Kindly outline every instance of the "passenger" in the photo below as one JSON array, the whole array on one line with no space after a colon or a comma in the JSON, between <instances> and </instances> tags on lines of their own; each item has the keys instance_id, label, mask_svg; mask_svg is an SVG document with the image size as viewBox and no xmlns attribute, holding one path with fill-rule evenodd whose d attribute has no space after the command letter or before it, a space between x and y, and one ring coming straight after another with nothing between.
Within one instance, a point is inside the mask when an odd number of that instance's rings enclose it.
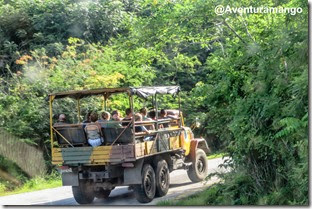
<instances>
[{"instance_id":1,"label":"passenger","mask_svg":"<svg viewBox=\"0 0 312 209\"><path fill-rule=\"evenodd\" d=\"M52 118L53 120L57 120L58 122L59 114L54 114Z\"/></svg>"},{"instance_id":2,"label":"passenger","mask_svg":"<svg viewBox=\"0 0 312 209\"><path fill-rule=\"evenodd\" d=\"M121 121L126 121L122 123L122 126L127 126L130 122L132 119L132 112L130 108L127 108L125 112L126 113L126 117Z\"/></svg>"},{"instance_id":3,"label":"passenger","mask_svg":"<svg viewBox=\"0 0 312 209\"><path fill-rule=\"evenodd\" d=\"M152 119L148 117L147 116L147 110L145 107L140 109L140 114L142 115L143 119L143 121L152 121ZM148 130L154 130L155 128L153 124L149 124L151 125L145 125Z\"/></svg>"},{"instance_id":4,"label":"passenger","mask_svg":"<svg viewBox=\"0 0 312 209\"><path fill-rule=\"evenodd\" d=\"M84 121L82 122L85 123L90 123L91 121L91 117L92 111L89 111L86 116Z\"/></svg>"},{"instance_id":5,"label":"passenger","mask_svg":"<svg viewBox=\"0 0 312 209\"><path fill-rule=\"evenodd\" d=\"M149 120L151 119L147 117L147 108L145 107L140 109L140 114L142 115L143 119L143 121Z\"/></svg>"},{"instance_id":6,"label":"passenger","mask_svg":"<svg viewBox=\"0 0 312 209\"><path fill-rule=\"evenodd\" d=\"M156 121L157 117L156 119L156 112L157 111L153 110L149 112L149 115L152 120ZM164 128L163 124L159 124L158 127L159 128Z\"/></svg>"},{"instance_id":7,"label":"passenger","mask_svg":"<svg viewBox=\"0 0 312 209\"><path fill-rule=\"evenodd\" d=\"M160 115L159 119L162 120L169 119L171 118L167 116L167 111L165 109L161 109L160 114ZM163 123L162 126L163 124L163 128L168 128L169 126L169 121L168 123Z\"/></svg>"},{"instance_id":8,"label":"passenger","mask_svg":"<svg viewBox=\"0 0 312 209\"><path fill-rule=\"evenodd\" d=\"M118 110L114 110L111 115L111 119L110 121L112 122L121 121L120 114ZM109 128L120 128L122 127L120 123L108 123L106 127Z\"/></svg>"},{"instance_id":9,"label":"passenger","mask_svg":"<svg viewBox=\"0 0 312 209\"><path fill-rule=\"evenodd\" d=\"M65 114L60 114L58 120L54 125L55 126L61 125L68 124L66 121L66 117Z\"/></svg>"},{"instance_id":10,"label":"passenger","mask_svg":"<svg viewBox=\"0 0 312 209\"><path fill-rule=\"evenodd\" d=\"M168 119L169 117L167 115L167 111L165 109L161 109L159 119Z\"/></svg>"},{"instance_id":11,"label":"passenger","mask_svg":"<svg viewBox=\"0 0 312 209\"><path fill-rule=\"evenodd\" d=\"M141 125L137 126L135 126L135 132L145 132L146 134L150 134L150 131L145 128L145 126ZM143 118L143 116L139 113L138 113L136 114L135 115L135 121L144 121L142 120ZM146 136L144 136L143 140L145 141L149 141L153 139L155 137L148 135Z\"/></svg>"},{"instance_id":12,"label":"passenger","mask_svg":"<svg viewBox=\"0 0 312 209\"><path fill-rule=\"evenodd\" d=\"M113 120L117 121L121 121L120 114L121 113L117 110L114 110L111 115Z\"/></svg>"},{"instance_id":13,"label":"passenger","mask_svg":"<svg viewBox=\"0 0 312 209\"><path fill-rule=\"evenodd\" d=\"M171 112L164 109L163 108L160 112L160 116L159 119L178 119L178 113L175 114L174 112Z\"/></svg>"},{"instance_id":14,"label":"passenger","mask_svg":"<svg viewBox=\"0 0 312 209\"><path fill-rule=\"evenodd\" d=\"M97 121L98 122L100 123L102 128L106 128L108 124L106 123L104 124L103 122L107 122L109 121L111 116L109 112L105 111L103 113L102 111L101 117L102 118Z\"/></svg>"},{"instance_id":15,"label":"passenger","mask_svg":"<svg viewBox=\"0 0 312 209\"><path fill-rule=\"evenodd\" d=\"M179 117L179 113L178 111L174 112L176 111L167 111L167 117L173 120L169 123L172 125L179 125L179 121L178 123Z\"/></svg>"},{"instance_id":16,"label":"passenger","mask_svg":"<svg viewBox=\"0 0 312 209\"><path fill-rule=\"evenodd\" d=\"M102 111L101 117L102 115L102 120L107 121L109 121L111 117L111 114L109 112L105 111L103 113Z\"/></svg>"},{"instance_id":17,"label":"passenger","mask_svg":"<svg viewBox=\"0 0 312 209\"><path fill-rule=\"evenodd\" d=\"M156 112L157 111L153 110L149 112L149 116L151 119L152 120L156 120Z\"/></svg>"},{"instance_id":18,"label":"passenger","mask_svg":"<svg viewBox=\"0 0 312 209\"><path fill-rule=\"evenodd\" d=\"M90 114L90 118L91 122L86 124L85 131L87 135L88 141L88 142L92 147L96 147L101 145L103 141L101 129L101 125L95 121L99 120L98 119L98 114L94 112Z\"/></svg>"},{"instance_id":19,"label":"passenger","mask_svg":"<svg viewBox=\"0 0 312 209\"><path fill-rule=\"evenodd\" d=\"M139 126L135 126L135 132L147 132L145 133L149 134L149 131L144 127L146 126L141 125ZM143 118L141 114L140 113L136 113L138 114L135 114L135 121L142 121L142 117Z\"/></svg>"},{"instance_id":20,"label":"passenger","mask_svg":"<svg viewBox=\"0 0 312 209\"><path fill-rule=\"evenodd\" d=\"M91 122L91 117L90 119L92 111L89 111L86 116L84 121L81 123L83 123L82 127L83 127L84 130L86 126L86 124Z\"/></svg>"}]
</instances>

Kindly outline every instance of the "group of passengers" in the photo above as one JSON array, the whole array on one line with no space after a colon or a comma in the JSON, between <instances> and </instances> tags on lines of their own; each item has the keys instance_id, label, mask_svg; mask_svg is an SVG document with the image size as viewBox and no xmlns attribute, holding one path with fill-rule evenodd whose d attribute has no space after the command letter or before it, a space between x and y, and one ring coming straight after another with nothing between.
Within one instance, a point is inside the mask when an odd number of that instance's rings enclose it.
<instances>
[{"instance_id":1,"label":"group of passengers","mask_svg":"<svg viewBox=\"0 0 312 209\"><path fill-rule=\"evenodd\" d=\"M101 113L101 117L99 120L97 112L88 112L86 118L83 122L83 128L87 135L88 143L93 147L99 146L104 142L103 137L101 129L104 128L125 128L131 125L131 122L133 118L132 112L130 108L127 108L125 112L126 116L122 119L118 110L114 110L111 114L109 112L105 111ZM134 120L138 122L147 121L152 121L156 120L156 111L152 110L147 115L147 108L142 108L139 112L134 115ZM135 125L135 132L143 132L149 134L151 130L155 130L155 127L153 123L142 125ZM167 119L171 119L175 117L167 115L167 111L164 109L162 109L158 118L160 120ZM60 113L58 121L55 125L59 125L66 124L66 116ZM170 127L168 123L159 124L159 128L165 128ZM149 137L146 138L149 139Z\"/></svg>"}]
</instances>

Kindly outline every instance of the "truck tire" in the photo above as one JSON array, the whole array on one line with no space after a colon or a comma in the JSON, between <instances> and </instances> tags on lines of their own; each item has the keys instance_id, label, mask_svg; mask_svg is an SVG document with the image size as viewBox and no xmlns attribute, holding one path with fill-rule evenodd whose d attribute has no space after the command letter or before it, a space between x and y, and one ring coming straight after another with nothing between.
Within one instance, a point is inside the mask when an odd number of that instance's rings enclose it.
<instances>
[{"instance_id":1,"label":"truck tire","mask_svg":"<svg viewBox=\"0 0 312 209\"><path fill-rule=\"evenodd\" d=\"M102 188L100 188L100 190L93 193L95 193L95 197L99 199L104 199L108 198L111 192L111 190L105 190Z\"/></svg>"},{"instance_id":2,"label":"truck tire","mask_svg":"<svg viewBox=\"0 0 312 209\"><path fill-rule=\"evenodd\" d=\"M133 188L136 199L141 203L147 203L151 201L152 201L155 196L156 190L156 184L155 173L151 165L150 164L146 164L143 166L142 173L142 183L138 185L133 185Z\"/></svg>"},{"instance_id":3,"label":"truck tire","mask_svg":"<svg viewBox=\"0 0 312 209\"><path fill-rule=\"evenodd\" d=\"M94 196L93 187L91 183L83 181L81 181L80 183L79 181L79 186L72 186L72 190L74 198L75 199L77 203L82 204L89 204L93 202L94 198Z\"/></svg>"},{"instance_id":4,"label":"truck tire","mask_svg":"<svg viewBox=\"0 0 312 209\"><path fill-rule=\"evenodd\" d=\"M165 160L162 160L158 161L156 169L156 195L157 197L161 197L166 195L169 189L170 179L169 171L167 162Z\"/></svg>"},{"instance_id":5,"label":"truck tire","mask_svg":"<svg viewBox=\"0 0 312 209\"><path fill-rule=\"evenodd\" d=\"M208 163L207 158L205 152L201 149L197 149L195 159L193 159L193 163L192 164L187 171L188 176L192 182L199 182L205 179L205 178L208 174Z\"/></svg>"}]
</instances>

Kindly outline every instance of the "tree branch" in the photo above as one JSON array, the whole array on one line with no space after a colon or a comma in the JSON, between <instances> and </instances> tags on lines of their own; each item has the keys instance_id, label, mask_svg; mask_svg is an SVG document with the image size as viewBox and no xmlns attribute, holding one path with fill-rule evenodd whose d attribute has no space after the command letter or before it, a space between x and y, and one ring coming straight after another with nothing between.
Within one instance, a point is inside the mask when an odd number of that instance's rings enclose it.
<instances>
[{"instance_id":1,"label":"tree branch","mask_svg":"<svg viewBox=\"0 0 312 209\"><path fill-rule=\"evenodd\" d=\"M226 21L224 18L225 17L222 17L223 21L223 23L237 36L246 46L247 44L243 39L242 37L237 34L235 30L231 27L230 26Z\"/></svg>"}]
</instances>

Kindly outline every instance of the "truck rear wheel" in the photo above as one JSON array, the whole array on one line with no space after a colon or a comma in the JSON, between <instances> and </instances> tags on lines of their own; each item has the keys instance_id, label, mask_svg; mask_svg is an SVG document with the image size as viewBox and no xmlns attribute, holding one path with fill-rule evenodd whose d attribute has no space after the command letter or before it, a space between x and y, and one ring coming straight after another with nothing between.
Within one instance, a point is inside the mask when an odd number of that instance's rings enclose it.
<instances>
[{"instance_id":1,"label":"truck rear wheel","mask_svg":"<svg viewBox=\"0 0 312 209\"><path fill-rule=\"evenodd\" d=\"M146 164L143 166L142 173L142 183L139 185L134 185L133 188L135 196L138 201L142 203L147 203L151 201L152 201L155 196L156 190L156 184L155 173L151 165L150 164Z\"/></svg>"},{"instance_id":2,"label":"truck rear wheel","mask_svg":"<svg viewBox=\"0 0 312 209\"><path fill-rule=\"evenodd\" d=\"M93 187L91 183L83 181L80 181L79 184L79 186L72 186L72 189L73 195L77 203L82 204L89 204L93 202L94 198L94 196Z\"/></svg>"},{"instance_id":3,"label":"truck rear wheel","mask_svg":"<svg viewBox=\"0 0 312 209\"><path fill-rule=\"evenodd\" d=\"M111 192L111 190L105 190L102 188L100 188L100 190L95 192L95 197L99 199L104 199L108 198Z\"/></svg>"},{"instance_id":4,"label":"truck rear wheel","mask_svg":"<svg viewBox=\"0 0 312 209\"><path fill-rule=\"evenodd\" d=\"M156 169L156 196L161 197L166 195L169 189L170 179L169 171L167 162L165 160L161 160L159 161L158 161Z\"/></svg>"},{"instance_id":5,"label":"truck rear wheel","mask_svg":"<svg viewBox=\"0 0 312 209\"><path fill-rule=\"evenodd\" d=\"M208 173L208 163L207 158L205 152L201 149L197 149L195 159L194 159L192 164L188 170L187 171L188 176L192 182L199 182L203 180L204 180Z\"/></svg>"}]
</instances>

